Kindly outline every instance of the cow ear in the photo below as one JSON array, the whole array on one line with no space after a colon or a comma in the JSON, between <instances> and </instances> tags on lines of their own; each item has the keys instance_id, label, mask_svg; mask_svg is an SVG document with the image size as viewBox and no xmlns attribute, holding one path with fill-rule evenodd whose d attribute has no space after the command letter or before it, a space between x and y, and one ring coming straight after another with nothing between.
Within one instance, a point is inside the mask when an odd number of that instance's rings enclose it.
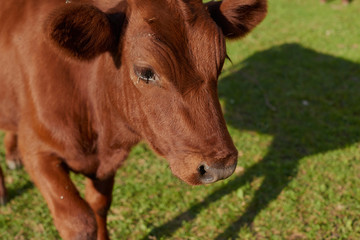
<instances>
[{"instance_id":1,"label":"cow ear","mask_svg":"<svg viewBox=\"0 0 360 240\"><path fill-rule=\"evenodd\" d=\"M247 34L265 18L267 11L267 0L224 0L222 1L213 1L205 4L210 14L213 19L222 30L225 37L232 39L241 37Z\"/></svg>"},{"instance_id":2,"label":"cow ear","mask_svg":"<svg viewBox=\"0 0 360 240\"><path fill-rule=\"evenodd\" d=\"M72 4L67 4L53 12L45 23L45 33L52 43L68 55L83 60L90 60L107 51L111 51L116 45L118 41L119 23L114 24L111 18L117 14L108 15L91 5L77 4L70 3Z\"/></svg>"}]
</instances>

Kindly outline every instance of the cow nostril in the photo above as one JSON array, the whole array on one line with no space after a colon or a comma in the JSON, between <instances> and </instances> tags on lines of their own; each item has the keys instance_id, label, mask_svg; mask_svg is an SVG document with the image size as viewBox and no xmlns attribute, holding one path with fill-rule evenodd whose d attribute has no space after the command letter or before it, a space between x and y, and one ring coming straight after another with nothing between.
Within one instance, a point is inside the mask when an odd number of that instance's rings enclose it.
<instances>
[{"instance_id":1,"label":"cow nostril","mask_svg":"<svg viewBox=\"0 0 360 240\"><path fill-rule=\"evenodd\" d=\"M202 177L206 172L205 167L204 165L200 165L198 169L198 171Z\"/></svg>"}]
</instances>

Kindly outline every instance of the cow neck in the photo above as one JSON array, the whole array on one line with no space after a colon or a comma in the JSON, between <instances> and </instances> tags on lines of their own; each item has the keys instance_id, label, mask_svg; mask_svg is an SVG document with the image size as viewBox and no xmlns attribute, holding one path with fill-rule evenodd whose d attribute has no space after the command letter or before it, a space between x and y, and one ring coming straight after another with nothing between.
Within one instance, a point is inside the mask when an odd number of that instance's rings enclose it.
<instances>
[{"instance_id":1,"label":"cow neck","mask_svg":"<svg viewBox=\"0 0 360 240\"><path fill-rule=\"evenodd\" d=\"M91 100L92 109L93 113L94 125L98 135L98 148L99 166L96 174L97 178L105 178L115 173L127 156L132 146L133 146L139 141L139 137L131 128L128 123L120 106L121 104L125 104L126 98L120 95L125 93L120 89L121 87L119 75L119 71L114 64L113 60L109 54L104 54L95 61L93 68L96 72L94 77L89 85L88 95ZM111 96L117 96L114 98Z\"/></svg>"}]
</instances>

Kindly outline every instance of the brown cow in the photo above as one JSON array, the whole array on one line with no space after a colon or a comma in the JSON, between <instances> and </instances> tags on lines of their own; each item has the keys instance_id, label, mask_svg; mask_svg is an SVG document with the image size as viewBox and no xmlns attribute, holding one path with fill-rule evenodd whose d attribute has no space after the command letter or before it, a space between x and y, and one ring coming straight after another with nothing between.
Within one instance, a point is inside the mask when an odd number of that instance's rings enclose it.
<instances>
[{"instance_id":1,"label":"brown cow","mask_svg":"<svg viewBox=\"0 0 360 240\"><path fill-rule=\"evenodd\" d=\"M0 127L6 130L8 137L7 156L10 163L16 161L21 157L25 168L46 200L60 235L65 239L109 239L106 227L106 217L110 204L115 172L126 158L132 146L143 139L160 155L168 159L172 173L191 185L210 183L230 176L236 167L237 151L228 133L217 96L217 80L226 57L225 38L237 38L245 35L264 19L267 7L266 0L227 0L203 4L201 0L144 0L74 1L68 4L63 0L27 0L9 1L1 0L0 21ZM78 192L68 175L69 171L84 174L87 178L85 200L80 197ZM0 187L1 194L5 189Z\"/></svg>"}]
</instances>

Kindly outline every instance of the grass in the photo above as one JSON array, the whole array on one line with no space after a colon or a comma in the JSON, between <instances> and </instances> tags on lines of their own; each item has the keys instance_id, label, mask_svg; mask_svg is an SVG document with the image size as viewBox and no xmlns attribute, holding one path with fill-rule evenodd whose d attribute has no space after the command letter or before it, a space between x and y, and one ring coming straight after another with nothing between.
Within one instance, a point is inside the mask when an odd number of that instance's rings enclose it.
<instances>
[{"instance_id":1,"label":"grass","mask_svg":"<svg viewBox=\"0 0 360 240\"><path fill-rule=\"evenodd\" d=\"M209 186L191 187L172 176L165 160L157 158L143 143L135 147L125 165L117 174L113 202L109 216L108 225L112 239L329 239L360 239L360 85L360 1L353 1L350 6L343 6L340 0L332 1L324 5L315 0L270 0L268 17L254 32L241 41L228 43L228 53L233 63L226 63L219 85L219 94L231 134L240 153L237 172L227 180ZM8 205L0 208L0 239L59 239L58 235L43 199L24 171L8 171L2 160L0 164L6 171L6 180L11 199ZM73 175L74 180L82 190L82 177ZM4 152L1 144L0 151L3 160Z\"/></svg>"}]
</instances>

